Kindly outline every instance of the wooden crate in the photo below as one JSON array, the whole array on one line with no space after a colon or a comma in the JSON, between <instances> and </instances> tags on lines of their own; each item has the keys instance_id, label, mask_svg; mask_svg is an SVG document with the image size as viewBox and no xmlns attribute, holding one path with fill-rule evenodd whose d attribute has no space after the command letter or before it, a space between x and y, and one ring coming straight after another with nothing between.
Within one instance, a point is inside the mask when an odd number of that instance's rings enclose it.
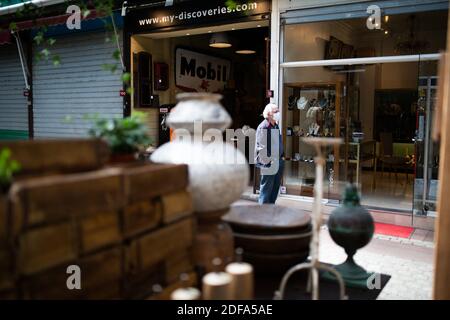
<instances>
[{"instance_id":1,"label":"wooden crate","mask_svg":"<svg viewBox=\"0 0 450 320\"><path fill-rule=\"evenodd\" d=\"M183 248L175 252L174 252L166 258L164 262L165 266L165 283L174 283L180 280L180 275L183 273L189 273L194 271L194 267L192 255L192 248Z\"/></svg>"},{"instance_id":2,"label":"wooden crate","mask_svg":"<svg viewBox=\"0 0 450 320\"><path fill-rule=\"evenodd\" d=\"M0 247L0 285L0 296L33 299L105 299L115 298L144 299L152 293L152 286L156 284L166 287L178 281L180 273L193 271L192 252L194 226L192 200L189 193L185 191L187 184L187 167L171 165L146 165L141 167L105 169L94 172L26 179L15 183L11 191L10 224L14 226L14 232L5 236L5 244L14 245L9 251ZM68 290L66 283L68 276L66 269L71 263L81 267L82 290ZM5 260L5 253L11 254Z\"/></svg>"},{"instance_id":3,"label":"wooden crate","mask_svg":"<svg viewBox=\"0 0 450 320\"><path fill-rule=\"evenodd\" d=\"M189 215L193 213L193 201L190 193L185 190L170 193L162 196L161 199L163 210L163 223L167 224Z\"/></svg>"},{"instance_id":4,"label":"wooden crate","mask_svg":"<svg viewBox=\"0 0 450 320\"><path fill-rule=\"evenodd\" d=\"M4 241L0 241L0 292L8 291L14 287L13 258L13 254L11 248L6 241L2 240Z\"/></svg>"},{"instance_id":5,"label":"wooden crate","mask_svg":"<svg viewBox=\"0 0 450 320\"><path fill-rule=\"evenodd\" d=\"M97 214L92 214L79 218L79 238L82 255L107 246L120 244L122 237L120 229L119 214L115 211Z\"/></svg>"},{"instance_id":6,"label":"wooden crate","mask_svg":"<svg viewBox=\"0 0 450 320\"><path fill-rule=\"evenodd\" d=\"M61 222L63 223L52 224L47 226L29 230L21 234L18 238L19 245L18 250L18 269L19 273L27 275L33 274L43 270L48 269L57 265L75 260L78 254L78 249L76 243L76 229L73 221Z\"/></svg>"},{"instance_id":7,"label":"wooden crate","mask_svg":"<svg viewBox=\"0 0 450 320\"><path fill-rule=\"evenodd\" d=\"M189 274L188 272L189 280L185 283L178 281L170 284L164 287L162 292L158 294L152 294L147 296L146 299L149 300L170 300L171 293L177 289L182 287L186 285L192 287L196 287L198 283L197 274L194 272L190 272Z\"/></svg>"},{"instance_id":8,"label":"wooden crate","mask_svg":"<svg viewBox=\"0 0 450 320\"><path fill-rule=\"evenodd\" d=\"M152 229L156 227L160 224L162 215L162 209L161 202L157 198L149 200L149 199L140 201L135 203L131 203L126 205L123 211L123 231L126 238L134 236L138 234Z\"/></svg>"},{"instance_id":9,"label":"wooden crate","mask_svg":"<svg viewBox=\"0 0 450 320\"><path fill-rule=\"evenodd\" d=\"M184 271L192 271L182 263L182 252L187 252L188 248L192 245L192 218L187 218L170 225L141 236L132 240L125 246L124 260L125 280L124 278L125 298L144 298L151 293L151 288L154 284L158 284L162 286L169 284L166 272L172 273L170 279L173 279L175 274L181 269ZM165 262L172 256L177 257L168 264ZM181 266L174 266L174 263L179 263Z\"/></svg>"},{"instance_id":10,"label":"wooden crate","mask_svg":"<svg viewBox=\"0 0 450 320\"><path fill-rule=\"evenodd\" d=\"M3 295L6 298L10 296L13 292L12 288L14 288L14 275L13 268L14 270L13 259L13 249L12 244L8 236L8 211L7 200L6 196L0 195L0 300Z\"/></svg>"},{"instance_id":11,"label":"wooden crate","mask_svg":"<svg viewBox=\"0 0 450 320\"><path fill-rule=\"evenodd\" d=\"M187 218L177 222L136 239L138 243L138 248L137 246L138 253L137 255L142 268L148 268L161 261L175 252L191 247L193 240L193 222L192 218Z\"/></svg>"},{"instance_id":12,"label":"wooden crate","mask_svg":"<svg viewBox=\"0 0 450 320\"><path fill-rule=\"evenodd\" d=\"M7 290L0 290L0 300L15 300L19 299L19 297L18 290L15 288Z\"/></svg>"},{"instance_id":13,"label":"wooden crate","mask_svg":"<svg viewBox=\"0 0 450 320\"><path fill-rule=\"evenodd\" d=\"M120 298L122 267L121 261L122 257L121 247L117 247L112 249L102 251L85 257L77 261L71 261L56 267L31 276L25 277L21 280L22 285L23 298L28 299L116 299ZM67 267L73 264L80 266L81 274L81 290L75 289L69 290L67 286L67 279L71 274L67 274Z\"/></svg>"},{"instance_id":14,"label":"wooden crate","mask_svg":"<svg viewBox=\"0 0 450 320\"><path fill-rule=\"evenodd\" d=\"M143 299L148 295L152 294L152 289L154 285L158 285L165 286L164 267L164 262L159 262L150 267L142 269L129 269L125 276L123 280L123 298L128 299Z\"/></svg>"},{"instance_id":15,"label":"wooden crate","mask_svg":"<svg viewBox=\"0 0 450 320\"><path fill-rule=\"evenodd\" d=\"M180 190L186 189L188 185L188 170L186 165L158 164L151 164L140 167L124 170L124 186L126 199L127 203L135 203L153 198Z\"/></svg>"},{"instance_id":16,"label":"wooden crate","mask_svg":"<svg viewBox=\"0 0 450 320\"><path fill-rule=\"evenodd\" d=\"M5 148L9 148L12 154L12 158L18 161L21 165L21 170L18 175L19 179L23 176L41 176L47 174L54 174L76 172L86 171L98 169L105 165L109 158L109 149L107 145L104 141L96 139L60 139L56 140L37 140L15 141L4 141L0 142L0 149Z\"/></svg>"},{"instance_id":17,"label":"wooden crate","mask_svg":"<svg viewBox=\"0 0 450 320\"><path fill-rule=\"evenodd\" d=\"M119 210L123 202L121 178L121 170L117 169L103 169L95 172L38 178L28 179L14 184L11 190L12 205L13 227L15 233L26 228L39 224L46 224L67 219L72 215L79 216Z\"/></svg>"},{"instance_id":18,"label":"wooden crate","mask_svg":"<svg viewBox=\"0 0 450 320\"><path fill-rule=\"evenodd\" d=\"M0 194L0 241L5 240L6 240L7 236L7 220L8 222L7 216L8 212L7 205L7 197Z\"/></svg>"}]
</instances>

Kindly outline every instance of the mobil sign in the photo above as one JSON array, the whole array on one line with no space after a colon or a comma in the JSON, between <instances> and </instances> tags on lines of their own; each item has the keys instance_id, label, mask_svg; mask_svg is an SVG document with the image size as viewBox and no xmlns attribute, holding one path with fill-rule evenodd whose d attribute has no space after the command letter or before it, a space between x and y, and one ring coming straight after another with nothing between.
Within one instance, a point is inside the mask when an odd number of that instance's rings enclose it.
<instances>
[{"instance_id":1,"label":"mobil sign","mask_svg":"<svg viewBox=\"0 0 450 320\"><path fill-rule=\"evenodd\" d=\"M223 90L228 79L229 81L231 64L229 60L223 59L189 50L177 47L175 57L176 57L175 66L175 82L176 86L186 91L209 92L219 92Z\"/></svg>"}]
</instances>

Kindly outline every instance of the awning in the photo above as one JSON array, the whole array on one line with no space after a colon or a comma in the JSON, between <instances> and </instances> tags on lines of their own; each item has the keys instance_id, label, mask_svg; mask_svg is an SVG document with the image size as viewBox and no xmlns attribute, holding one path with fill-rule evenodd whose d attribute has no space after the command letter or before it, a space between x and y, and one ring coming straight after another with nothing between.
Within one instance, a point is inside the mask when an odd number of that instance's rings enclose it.
<instances>
[{"instance_id":1,"label":"awning","mask_svg":"<svg viewBox=\"0 0 450 320\"><path fill-rule=\"evenodd\" d=\"M46 26L48 27L53 26L65 24L67 20L71 14L66 14L62 15L41 18L34 20L29 20L16 23L17 31L21 31ZM10 30L5 30L0 32L0 45L4 44L8 44L12 42ZM91 20L103 17L106 15L97 14L96 10L91 12L86 18L82 18L82 20Z\"/></svg>"}]
</instances>

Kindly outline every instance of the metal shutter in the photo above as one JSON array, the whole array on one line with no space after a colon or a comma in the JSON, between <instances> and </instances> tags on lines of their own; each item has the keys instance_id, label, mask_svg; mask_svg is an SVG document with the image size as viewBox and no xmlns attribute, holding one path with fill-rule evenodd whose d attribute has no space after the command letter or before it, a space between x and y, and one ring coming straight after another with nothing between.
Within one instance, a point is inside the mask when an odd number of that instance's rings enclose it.
<instances>
[{"instance_id":1,"label":"metal shutter","mask_svg":"<svg viewBox=\"0 0 450 320\"><path fill-rule=\"evenodd\" d=\"M56 41L50 49L52 53L60 56L61 62L60 66L54 66L52 62L41 61L34 63L33 72L34 132L36 138L51 137L86 137L89 124L83 116L95 114L108 118L123 117L123 98L119 95L122 87L120 62L112 58L112 54L117 49L114 41L105 42L107 34L103 31L55 37ZM117 63L117 71L113 73L102 68L102 64L112 64Z\"/></svg>"},{"instance_id":2,"label":"metal shutter","mask_svg":"<svg viewBox=\"0 0 450 320\"><path fill-rule=\"evenodd\" d=\"M25 85L21 66L17 48L14 44L9 45L1 45L0 48L0 138L28 138L28 115L27 100L23 93Z\"/></svg>"}]
</instances>

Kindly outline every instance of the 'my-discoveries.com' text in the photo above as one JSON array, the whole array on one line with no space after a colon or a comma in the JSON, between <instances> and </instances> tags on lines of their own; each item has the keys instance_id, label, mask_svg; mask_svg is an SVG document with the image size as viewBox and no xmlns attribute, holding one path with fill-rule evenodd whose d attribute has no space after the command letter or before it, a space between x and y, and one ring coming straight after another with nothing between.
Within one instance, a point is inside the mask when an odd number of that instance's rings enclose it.
<instances>
[{"instance_id":1,"label":"'my-discoveries.com' text","mask_svg":"<svg viewBox=\"0 0 450 320\"><path fill-rule=\"evenodd\" d=\"M174 15L169 15L160 17L156 17L138 20L140 26L156 24L165 23L172 23L176 20L187 20L194 19L211 16L215 16L219 15L228 14L236 12L244 12L249 11L256 10L259 3L253 2L251 3L243 4L239 4L232 8L223 6L219 6L213 9L207 9L195 11L183 11L178 14Z\"/></svg>"}]
</instances>

